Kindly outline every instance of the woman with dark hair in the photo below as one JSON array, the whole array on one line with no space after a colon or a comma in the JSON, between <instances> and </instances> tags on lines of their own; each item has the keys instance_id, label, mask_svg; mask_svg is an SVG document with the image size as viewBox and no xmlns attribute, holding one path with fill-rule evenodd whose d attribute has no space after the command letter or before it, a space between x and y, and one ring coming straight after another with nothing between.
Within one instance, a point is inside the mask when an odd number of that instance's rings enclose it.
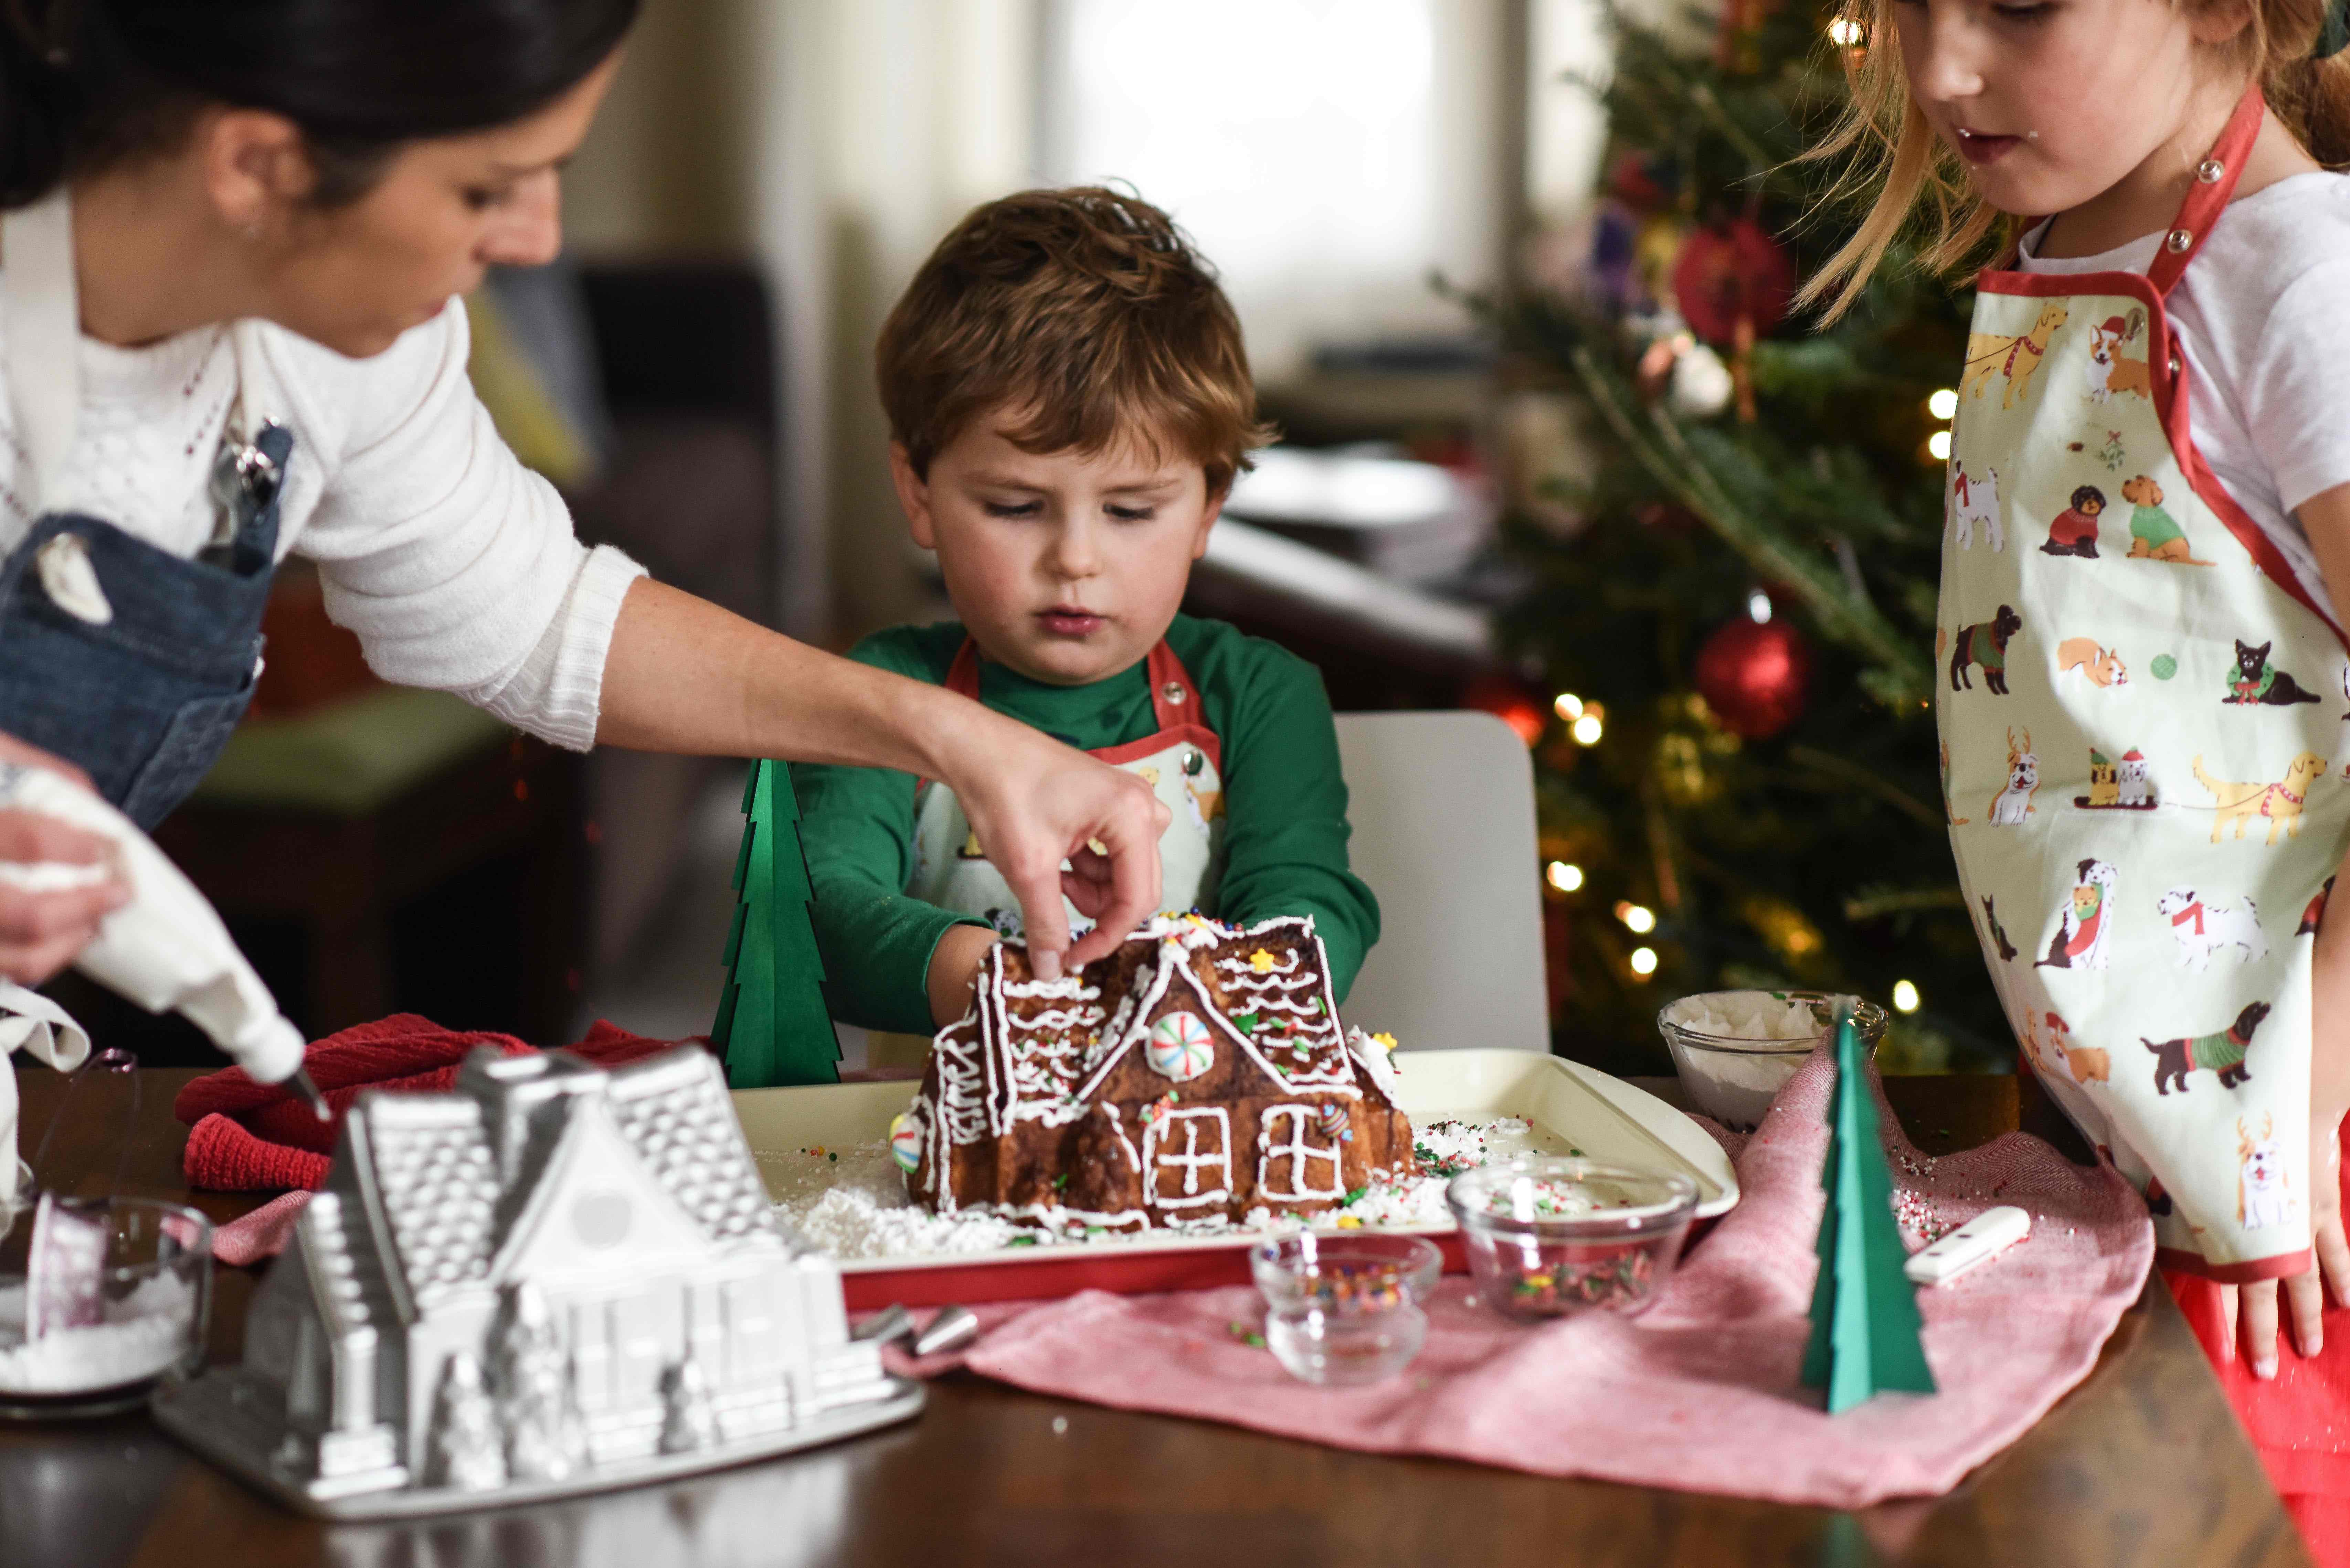
<instances>
[{"instance_id":1,"label":"woman with dark hair","mask_svg":"<svg viewBox=\"0 0 2350 1568\"><path fill-rule=\"evenodd\" d=\"M503 446L468 385L464 295L491 264L543 264L559 250L557 171L584 136L612 75L639 0L0 0L0 760L62 764L145 826L161 819L197 784L244 710L260 660L258 624L276 563L296 551L317 562L332 618L359 634L373 669L393 681L452 691L551 742L881 765L949 782L1029 913L1030 939L1048 960L1067 946L1063 890L1101 923L1068 957L1101 953L1156 904L1161 807L1139 782L961 698L812 650L650 579L618 551L579 545L559 496ZM0 979L35 983L72 959L126 891L114 880L46 893L0 880ZM99 845L46 819L0 812L0 863L99 862Z\"/></svg>"}]
</instances>

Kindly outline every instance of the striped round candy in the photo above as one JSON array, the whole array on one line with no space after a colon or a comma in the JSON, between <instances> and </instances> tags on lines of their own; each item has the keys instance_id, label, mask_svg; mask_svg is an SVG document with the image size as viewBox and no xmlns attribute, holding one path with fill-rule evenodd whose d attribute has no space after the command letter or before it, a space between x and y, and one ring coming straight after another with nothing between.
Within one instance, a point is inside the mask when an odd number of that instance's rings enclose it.
<instances>
[{"instance_id":1,"label":"striped round candy","mask_svg":"<svg viewBox=\"0 0 2350 1568\"><path fill-rule=\"evenodd\" d=\"M1189 1081L1207 1072L1214 1062L1213 1039L1206 1023L1194 1013L1180 1012L1164 1016L1152 1028L1146 1047L1145 1061L1151 1069L1177 1082Z\"/></svg>"},{"instance_id":2,"label":"striped round candy","mask_svg":"<svg viewBox=\"0 0 2350 1568\"><path fill-rule=\"evenodd\" d=\"M923 1129L919 1121L908 1114L900 1113L892 1119L889 1130L889 1147L894 1162L905 1172L911 1175L920 1163Z\"/></svg>"}]
</instances>

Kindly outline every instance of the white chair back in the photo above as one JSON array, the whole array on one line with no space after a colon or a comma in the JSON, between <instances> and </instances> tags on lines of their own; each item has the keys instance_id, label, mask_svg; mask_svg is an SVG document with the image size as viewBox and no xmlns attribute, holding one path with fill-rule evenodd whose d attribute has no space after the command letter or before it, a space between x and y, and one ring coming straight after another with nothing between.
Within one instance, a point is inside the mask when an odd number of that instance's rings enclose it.
<instances>
[{"instance_id":1,"label":"white chair back","mask_svg":"<svg viewBox=\"0 0 2350 1568\"><path fill-rule=\"evenodd\" d=\"M1541 1052L1549 1050L1533 770L1527 749L1514 731L1494 715L1475 711L1340 714L1336 726L1350 803L1352 866L1378 898L1384 929L1343 1006L1348 1024L1393 1033L1402 1048L1503 1047Z\"/></svg>"}]
</instances>

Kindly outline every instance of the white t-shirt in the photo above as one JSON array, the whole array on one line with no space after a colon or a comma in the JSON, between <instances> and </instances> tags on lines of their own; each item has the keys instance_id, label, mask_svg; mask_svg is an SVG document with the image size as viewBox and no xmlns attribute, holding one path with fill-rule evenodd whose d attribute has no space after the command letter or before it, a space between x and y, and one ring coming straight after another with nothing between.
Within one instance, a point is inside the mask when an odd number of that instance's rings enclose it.
<instances>
[{"instance_id":1,"label":"white t-shirt","mask_svg":"<svg viewBox=\"0 0 2350 1568\"><path fill-rule=\"evenodd\" d=\"M298 553L318 563L329 618L358 634L371 669L395 683L449 691L552 742L584 751L596 735L603 667L621 599L642 568L616 550L581 546L558 493L514 457L476 398L467 376L470 332L459 300L369 359L350 359L280 327L260 326L248 408L288 426L296 441L282 499L277 556ZM175 556L192 558L211 537L210 467L239 389L237 357L227 328L211 326L132 350L80 338L80 402L76 440L52 504L99 517ZM15 413L0 395L0 555L16 547L39 510Z\"/></svg>"},{"instance_id":2,"label":"white t-shirt","mask_svg":"<svg viewBox=\"0 0 2350 1568\"><path fill-rule=\"evenodd\" d=\"M2230 203L2171 293L2167 307L2188 364L2192 440L2217 478L2277 545L2312 597L2332 615L2334 606L2294 509L2314 496L2350 481L2350 176L2314 171L2288 178ZM2024 272L2068 274L2105 271L2147 272L2162 235L2151 234L2100 255L2046 259L2032 254L2042 231L2025 239L2017 265Z\"/></svg>"}]
</instances>

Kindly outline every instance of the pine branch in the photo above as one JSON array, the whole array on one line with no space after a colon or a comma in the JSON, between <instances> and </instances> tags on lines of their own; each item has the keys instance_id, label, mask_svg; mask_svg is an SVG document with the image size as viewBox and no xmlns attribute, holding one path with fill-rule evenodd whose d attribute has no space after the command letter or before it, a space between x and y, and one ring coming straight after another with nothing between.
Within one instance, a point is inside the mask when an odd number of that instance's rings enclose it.
<instances>
[{"instance_id":1,"label":"pine branch","mask_svg":"<svg viewBox=\"0 0 2350 1568\"><path fill-rule=\"evenodd\" d=\"M1868 890L1847 898L1843 905L1847 920L1860 923L1895 914L1965 909L1963 894L1954 886L1926 888Z\"/></svg>"},{"instance_id":2,"label":"pine branch","mask_svg":"<svg viewBox=\"0 0 2350 1568\"><path fill-rule=\"evenodd\" d=\"M1932 688L1931 670L1902 634L1865 601L1856 602L1836 569L1789 546L1776 532L1733 504L1709 466L1691 449L1678 423L1661 409L1651 410L1645 421L1627 405L1621 389L1586 345L1577 344L1570 358L1599 411L1653 479L1735 549L1761 576L1789 587L1804 602L1824 633L1884 666L1893 691L1910 701L1922 699Z\"/></svg>"},{"instance_id":3,"label":"pine branch","mask_svg":"<svg viewBox=\"0 0 2350 1568\"><path fill-rule=\"evenodd\" d=\"M1947 826L1943 815L1917 799L1914 795L1849 759L1806 745L1794 744L1786 748L1788 760L1872 794L1929 827L1941 829Z\"/></svg>"}]
</instances>

